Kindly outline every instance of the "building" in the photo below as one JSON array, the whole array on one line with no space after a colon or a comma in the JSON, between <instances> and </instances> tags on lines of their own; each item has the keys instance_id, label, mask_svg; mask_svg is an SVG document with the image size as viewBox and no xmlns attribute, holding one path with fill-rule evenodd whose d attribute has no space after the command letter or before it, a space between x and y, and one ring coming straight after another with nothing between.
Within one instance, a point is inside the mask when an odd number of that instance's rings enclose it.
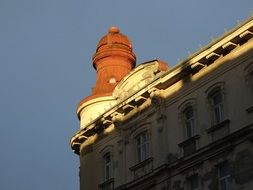
<instances>
[{"instance_id":1,"label":"building","mask_svg":"<svg viewBox=\"0 0 253 190\"><path fill-rule=\"evenodd\" d=\"M113 189L122 190L216 190L253 190L253 66L253 19L252 17L239 26L228 32L199 51L174 67L170 69L165 62L154 60L135 66L135 55L132 50L131 41L115 27L111 27L106 35L99 42L93 58L93 65L97 73L97 80L90 96L83 99L78 106L77 113L80 120L80 130L71 138L71 146L74 152L80 156L80 190L94 190L98 189L107 190Z\"/></svg>"}]
</instances>

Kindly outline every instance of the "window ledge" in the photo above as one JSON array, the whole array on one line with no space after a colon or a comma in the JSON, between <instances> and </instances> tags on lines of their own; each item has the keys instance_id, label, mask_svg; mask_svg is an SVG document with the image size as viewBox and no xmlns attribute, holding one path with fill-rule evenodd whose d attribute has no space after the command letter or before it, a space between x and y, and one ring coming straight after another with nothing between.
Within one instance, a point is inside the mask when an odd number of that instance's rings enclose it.
<instances>
[{"instance_id":1,"label":"window ledge","mask_svg":"<svg viewBox=\"0 0 253 190\"><path fill-rule=\"evenodd\" d=\"M227 119L217 124L212 126L206 130L207 133L211 133L221 128L229 125L230 121L231 120Z\"/></svg>"},{"instance_id":2,"label":"window ledge","mask_svg":"<svg viewBox=\"0 0 253 190\"><path fill-rule=\"evenodd\" d=\"M200 135L198 134L196 135L195 135L178 144L179 147L182 147L193 142L194 141L195 141L200 138Z\"/></svg>"},{"instance_id":3,"label":"window ledge","mask_svg":"<svg viewBox=\"0 0 253 190\"><path fill-rule=\"evenodd\" d=\"M106 187L111 187L114 182L114 178L109 178L111 179L107 180L104 182L100 184L99 185L100 188L102 189Z\"/></svg>"},{"instance_id":4,"label":"window ledge","mask_svg":"<svg viewBox=\"0 0 253 190\"><path fill-rule=\"evenodd\" d=\"M129 170L134 171L147 165L153 161L153 157L151 157L147 159L129 168Z\"/></svg>"}]
</instances>

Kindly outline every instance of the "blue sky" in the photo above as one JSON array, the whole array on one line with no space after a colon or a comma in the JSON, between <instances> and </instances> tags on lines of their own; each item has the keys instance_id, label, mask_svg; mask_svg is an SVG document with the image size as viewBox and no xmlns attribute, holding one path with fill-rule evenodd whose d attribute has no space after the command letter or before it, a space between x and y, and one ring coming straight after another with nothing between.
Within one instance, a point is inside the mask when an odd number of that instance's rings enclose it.
<instances>
[{"instance_id":1,"label":"blue sky","mask_svg":"<svg viewBox=\"0 0 253 190\"><path fill-rule=\"evenodd\" d=\"M91 59L100 38L107 33L109 27L115 25L131 39L137 58L137 64L156 58L166 61L172 67L180 60L185 59L191 53L197 51L201 44L205 45L228 30L236 26L238 22L246 19L252 14L253 8L252 0L214 0L210 1L196 0L191 1L175 0L130 0L126 1L114 0L99 1L92 0L0 0L0 119L1 123L0 130L0 144L1 148L0 161L0 190L12 190L16 189L23 190L54 190L59 189L64 190L79 189L79 179L78 174L79 160L78 156L72 153L69 143L70 138L79 129L79 122L75 114L76 106L81 99L89 94L91 88L95 83L95 72L93 68Z\"/></svg>"}]
</instances>

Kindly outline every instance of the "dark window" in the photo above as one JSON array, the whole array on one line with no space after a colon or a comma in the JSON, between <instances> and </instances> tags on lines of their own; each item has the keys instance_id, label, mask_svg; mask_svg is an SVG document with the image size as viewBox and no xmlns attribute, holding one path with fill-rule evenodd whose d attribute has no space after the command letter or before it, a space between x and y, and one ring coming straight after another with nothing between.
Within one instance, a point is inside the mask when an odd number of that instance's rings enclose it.
<instances>
[{"instance_id":1,"label":"dark window","mask_svg":"<svg viewBox=\"0 0 253 190\"><path fill-rule=\"evenodd\" d=\"M196 173L195 175L193 175L188 178L188 190L200 190L199 185L199 177Z\"/></svg>"},{"instance_id":2,"label":"dark window","mask_svg":"<svg viewBox=\"0 0 253 190\"><path fill-rule=\"evenodd\" d=\"M146 132L144 132L140 134L136 137L137 152L138 162L141 162L147 159L148 157L149 159L149 142L148 133Z\"/></svg>"},{"instance_id":3,"label":"dark window","mask_svg":"<svg viewBox=\"0 0 253 190\"><path fill-rule=\"evenodd\" d=\"M111 155L110 153L106 153L104 156L104 181L106 181L112 178L112 160Z\"/></svg>"},{"instance_id":4,"label":"dark window","mask_svg":"<svg viewBox=\"0 0 253 190\"><path fill-rule=\"evenodd\" d=\"M230 178L229 163L226 161L218 165L218 170L219 186L219 190L230 190Z\"/></svg>"},{"instance_id":5,"label":"dark window","mask_svg":"<svg viewBox=\"0 0 253 190\"><path fill-rule=\"evenodd\" d=\"M212 116L213 120L213 124L217 124L223 121L224 119L224 105L223 96L221 92L219 91L217 91L215 92L210 95L211 107Z\"/></svg>"},{"instance_id":6,"label":"dark window","mask_svg":"<svg viewBox=\"0 0 253 190\"><path fill-rule=\"evenodd\" d=\"M192 106L190 106L186 108L183 112L183 117L185 128L186 133L186 137L187 139L193 137L195 132L194 131L194 112Z\"/></svg>"}]
</instances>

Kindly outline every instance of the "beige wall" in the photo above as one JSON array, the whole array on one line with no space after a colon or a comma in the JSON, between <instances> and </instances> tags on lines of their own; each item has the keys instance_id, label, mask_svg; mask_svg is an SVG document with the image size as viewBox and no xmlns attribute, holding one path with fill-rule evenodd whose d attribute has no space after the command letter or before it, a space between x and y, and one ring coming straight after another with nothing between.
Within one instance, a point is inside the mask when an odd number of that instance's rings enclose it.
<instances>
[{"instance_id":1,"label":"beige wall","mask_svg":"<svg viewBox=\"0 0 253 190\"><path fill-rule=\"evenodd\" d=\"M253 167L248 168L244 165L253 164L252 134L253 120L253 96L252 89L253 83L250 82L247 75L247 70L253 63L253 39L236 48L228 54L218 59L211 64L206 66L196 73L185 76L180 80L160 89L160 97L148 97L146 101L152 105L143 110L135 107L133 116L122 122L114 122L106 129L98 131L81 145L80 152L80 180L81 190L98 189L98 185L103 183L104 168L103 157L105 153L110 152L113 160L113 175L115 188L124 185L126 189L139 189L146 186L146 189L170 189L180 190L183 188L187 189L187 178L196 173L200 175L202 189L213 189L218 188L214 181L217 179L217 173L213 170L218 164L225 160L229 161L231 168L231 183L232 187L237 188L251 189L253 181L253 177L247 176L253 174ZM228 133L222 132L223 136L214 138L214 133L217 137L218 132L213 132L209 130L213 126L210 114L210 106L208 102L208 92L216 85L220 86L224 97L224 106L225 118L230 121L224 126L228 128ZM198 135L195 141L197 150L189 155L185 156L183 152L184 143L187 143L184 134L184 128L181 116L182 107L187 103L193 104L195 116L195 134ZM141 164L137 162L136 141L135 137L143 131L147 131L149 137L150 155L151 159ZM130 83L142 80L142 88L149 82L152 87L152 83L149 77L147 83L142 79L142 71L148 72L142 64L140 69L136 68L136 76L133 72L120 83L121 86L129 86ZM88 123L86 119L95 110L98 114L97 108L103 107L103 101L98 107L81 111L81 127ZM121 87L117 87L114 96L119 96ZM155 65L149 64L150 68L156 69ZM155 181L156 186L152 186L152 181ZM152 76L157 84L156 76ZM122 113L123 117L128 116ZM132 81L127 81L129 77ZM242 180L240 175L244 175ZM167 76L172 73L168 72ZM139 87L136 91L140 91Z\"/></svg>"}]
</instances>

